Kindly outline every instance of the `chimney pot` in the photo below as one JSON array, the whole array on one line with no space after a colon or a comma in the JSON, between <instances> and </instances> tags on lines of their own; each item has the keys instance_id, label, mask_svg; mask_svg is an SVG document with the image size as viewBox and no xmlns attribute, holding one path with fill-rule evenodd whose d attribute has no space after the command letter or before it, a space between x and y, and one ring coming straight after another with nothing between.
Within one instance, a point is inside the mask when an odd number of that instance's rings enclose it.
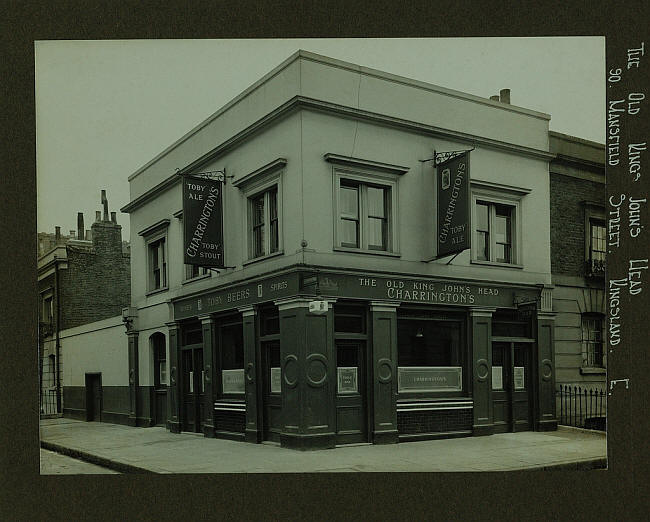
<instances>
[{"instance_id":1,"label":"chimney pot","mask_svg":"<svg viewBox=\"0 0 650 522\"><path fill-rule=\"evenodd\" d=\"M101 221L101 211L96 211L96 215L95 220L97 222Z\"/></svg>"},{"instance_id":2,"label":"chimney pot","mask_svg":"<svg viewBox=\"0 0 650 522\"><path fill-rule=\"evenodd\" d=\"M111 215L111 221L116 224L117 224L116 217L116 212L114 211L110 213Z\"/></svg>"},{"instance_id":3,"label":"chimney pot","mask_svg":"<svg viewBox=\"0 0 650 522\"><path fill-rule=\"evenodd\" d=\"M57 242L61 239L61 228L60 226L56 226L55 229L55 238Z\"/></svg>"},{"instance_id":4,"label":"chimney pot","mask_svg":"<svg viewBox=\"0 0 650 522\"><path fill-rule=\"evenodd\" d=\"M510 104L510 89L501 89L500 91L499 98L500 96L500 101L504 103Z\"/></svg>"},{"instance_id":5,"label":"chimney pot","mask_svg":"<svg viewBox=\"0 0 650 522\"><path fill-rule=\"evenodd\" d=\"M76 231L74 230L70 230L70 236L73 240L74 239L76 238Z\"/></svg>"},{"instance_id":6,"label":"chimney pot","mask_svg":"<svg viewBox=\"0 0 650 522\"><path fill-rule=\"evenodd\" d=\"M83 212L78 212L77 219L77 223L78 239L83 241L84 237L84 221Z\"/></svg>"},{"instance_id":7,"label":"chimney pot","mask_svg":"<svg viewBox=\"0 0 650 522\"><path fill-rule=\"evenodd\" d=\"M89 229L87 229L85 233L85 239L88 241L92 240L92 231Z\"/></svg>"},{"instance_id":8,"label":"chimney pot","mask_svg":"<svg viewBox=\"0 0 650 522\"><path fill-rule=\"evenodd\" d=\"M103 205L103 221L109 221L108 201L106 197L106 190L101 190L101 202Z\"/></svg>"},{"instance_id":9,"label":"chimney pot","mask_svg":"<svg viewBox=\"0 0 650 522\"><path fill-rule=\"evenodd\" d=\"M490 96L490 100L496 101L500 101L500 99L499 95L492 95L494 96Z\"/></svg>"}]
</instances>

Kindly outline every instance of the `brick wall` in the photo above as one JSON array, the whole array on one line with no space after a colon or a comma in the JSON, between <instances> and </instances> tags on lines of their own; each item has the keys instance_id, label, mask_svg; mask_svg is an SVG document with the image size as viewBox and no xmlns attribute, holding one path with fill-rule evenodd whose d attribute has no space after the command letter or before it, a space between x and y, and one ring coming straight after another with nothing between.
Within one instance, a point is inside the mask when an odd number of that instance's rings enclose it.
<instances>
[{"instance_id":1,"label":"brick wall","mask_svg":"<svg viewBox=\"0 0 650 522\"><path fill-rule=\"evenodd\" d=\"M121 314L122 308L130 305L130 256L123 254L121 235L121 226L110 222L97 222L92 225L93 249L87 249L82 247L68 246L68 269L60 271L61 303L61 328L65 329Z\"/></svg>"},{"instance_id":2,"label":"brick wall","mask_svg":"<svg viewBox=\"0 0 650 522\"><path fill-rule=\"evenodd\" d=\"M585 273L585 210L582 201L589 201L605 205L606 194L604 184L555 173L551 173L550 180L551 215L551 273L584 277Z\"/></svg>"}]
</instances>

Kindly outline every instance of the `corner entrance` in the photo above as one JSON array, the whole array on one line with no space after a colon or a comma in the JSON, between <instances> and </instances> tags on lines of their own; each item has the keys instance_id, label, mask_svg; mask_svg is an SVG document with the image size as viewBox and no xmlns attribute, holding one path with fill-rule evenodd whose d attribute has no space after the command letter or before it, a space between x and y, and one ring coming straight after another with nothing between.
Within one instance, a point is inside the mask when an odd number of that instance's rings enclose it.
<instances>
[{"instance_id":1,"label":"corner entrance","mask_svg":"<svg viewBox=\"0 0 650 522\"><path fill-rule=\"evenodd\" d=\"M533 389L531 369L532 352L535 340L525 339L493 338L492 349L492 397L494 417L494 433L523 431L532 430L532 403Z\"/></svg>"},{"instance_id":2,"label":"corner entrance","mask_svg":"<svg viewBox=\"0 0 650 522\"><path fill-rule=\"evenodd\" d=\"M86 421L101 421L102 397L101 373L86 373L85 378L86 404Z\"/></svg>"},{"instance_id":3,"label":"corner entrance","mask_svg":"<svg viewBox=\"0 0 650 522\"><path fill-rule=\"evenodd\" d=\"M205 383L205 373L203 367L203 349L202 345L191 345L182 347L181 368L181 405L182 403L181 413L182 421L180 430L200 433L202 430L202 421L204 417Z\"/></svg>"}]
</instances>

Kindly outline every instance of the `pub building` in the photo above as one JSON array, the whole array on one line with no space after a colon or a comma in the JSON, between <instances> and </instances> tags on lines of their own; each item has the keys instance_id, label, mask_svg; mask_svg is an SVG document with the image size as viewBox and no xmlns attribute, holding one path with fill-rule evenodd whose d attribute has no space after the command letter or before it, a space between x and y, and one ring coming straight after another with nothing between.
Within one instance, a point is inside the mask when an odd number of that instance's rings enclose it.
<instances>
[{"instance_id":1,"label":"pub building","mask_svg":"<svg viewBox=\"0 0 650 522\"><path fill-rule=\"evenodd\" d=\"M550 263L548 115L509 104L509 90L487 99L306 52L300 50L128 178L132 199L122 210L131 217L132 300L124 315L128 327L130 422L137 425L165 424L169 430L252 442L273 441L291 449L316 449L351 443L390 443L439 437L482 435L510 431L555 429L552 293Z\"/></svg>"}]
</instances>

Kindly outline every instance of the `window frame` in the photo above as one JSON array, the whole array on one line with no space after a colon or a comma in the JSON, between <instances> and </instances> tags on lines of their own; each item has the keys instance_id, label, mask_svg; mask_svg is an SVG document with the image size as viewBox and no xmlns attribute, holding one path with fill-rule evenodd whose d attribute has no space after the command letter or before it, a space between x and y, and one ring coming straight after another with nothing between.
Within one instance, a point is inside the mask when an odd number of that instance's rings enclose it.
<instances>
[{"instance_id":1,"label":"window frame","mask_svg":"<svg viewBox=\"0 0 650 522\"><path fill-rule=\"evenodd\" d=\"M393 256L399 257L398 190L398 180L396 175L371 171L362 169L334 166L333 185L333 250L340 251ZM369 220L373 217L369 215L367 190L369 186L389 190L388 195L384 191L384 203L386 226L386 250L372 248L368 243ZM351 186L357 186L358 208L357 224L358 228L358 247L347 246L343 242L342 220L346 218L342 217L341 207L341 186L345 186L346 182Z\"/></svg>"},{"instance_id":2,"label":"window frame","mask_svg":"<svg viewBox=\"0 0 650 522\"><path fill-rule=\"evenodd\" d=\"M471 228L472 232L471 251L471 263L489 266L516 268L523 268L524 262L522 243L524 225L523 220L523 196L531 190L512 188L508 187L501 189L487 187L488 183L482 183L477 187L473 182L471 189ZM496 205L504 205L512 208L510 220L511 234L510 248L511 252L511 262L496 261L496 236L493 231L496 218ZM477 222L477 206L479 202L488 203L489 255L489 260L478 259Z\"/></svg>"},{"instance_id":3,"label":"window frame","mask_svg":"<svg viewBox=\"0 0 650 522\"><path fill-rule=\"evenodd\" d=\"M597 222L602 224L605 228L606 239L607 237L607 221L604 206L590 201L583 201L582 204L584 207L584 225L585 265L587 268L585 275L588 277L604 277L607 263L607 256L605 255L602 271L594 271L593 268L591 243L592 223ZM605 247L607 250L607 243Z\"/></svg>"},{"instance_id":4,"label":"window frame","mask_svg":"<svg viewBox=\"0 0 650 522\"><path fill-rule=\"evenodd\" d=\"M243 218L243 236L246 242L243 266L248 264L284 254L283 225L282 176L286 162L282 157L274 161L235 182L234 185L241 189L244 207ZM253 256L252 213L252 200L264 194L264 255ZM277 250L270 252L271 236L269 194L274 190L276 191L277 231Z\"/></svg>"},{"instance_id":5,"label":"window frame","mask_svg":"<svg viewBox=\"0 0 650 522\"><path fill-rule=\"evenodd\" d=\"M145 296L148 296L169 290L170 283L169 279L170 273L168 240L170 219L163 219L137 233L143 238L145 245L146 267L146 285ZM154 287L154 276L152 252L152 248L154 244L163 240L163 249L164 269L163 267L161 286L157 288Z\"/></svg>"},{"instance_id":6,"label":"window frame","mask_svg":"<svg viewBox=\"0 0 650 522\"><path fill-rule=\"evenodd\" d=\"M581 353L582 359L581 370L605 371L607 366L606 361L607 350L606 333L605 329L606 321L606 316L603 314L590 312L581 314ZM600 355L601 359L601 364L590 363L589 359L592 352L589 346L594 346L599 343L595 340L590 339L590 334L585 340L585 322L598 321L600 324L600 341L601 351ZM587 325L588 332L595 331L590 329L590 325ZM594 359L596 352L594 348L593 353Z\"/></svg>"}]
</instances>

